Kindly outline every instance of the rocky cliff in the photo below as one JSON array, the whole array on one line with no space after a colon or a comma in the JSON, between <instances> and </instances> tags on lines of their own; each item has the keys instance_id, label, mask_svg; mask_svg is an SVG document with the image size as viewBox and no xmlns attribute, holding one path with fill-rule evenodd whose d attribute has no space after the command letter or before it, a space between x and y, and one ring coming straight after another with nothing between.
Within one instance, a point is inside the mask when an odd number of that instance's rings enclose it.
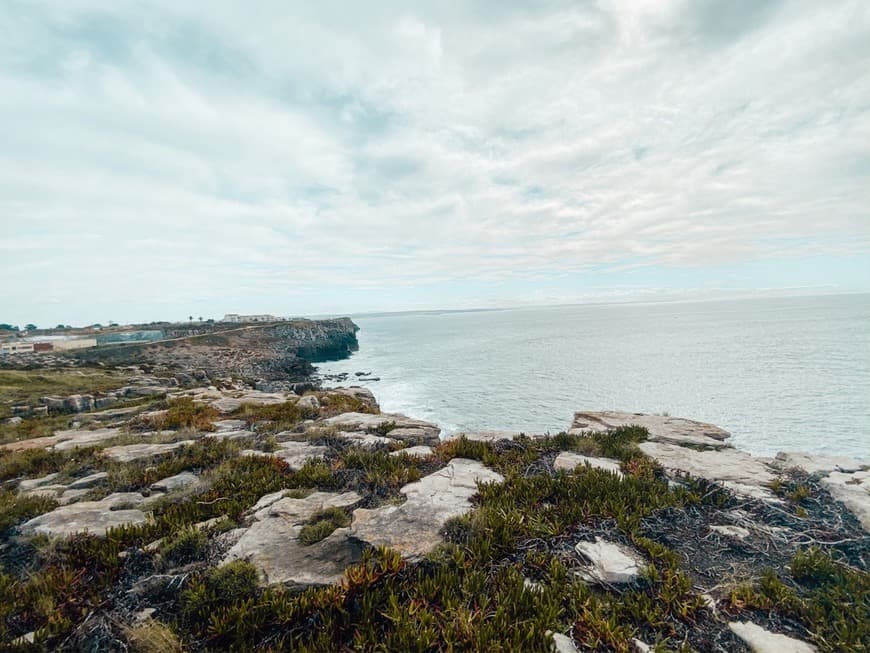
<instances>
[{"instance_id":1,"label":"rocky cliff","mask_svg":"<svg viewBox=\"0 0 870 653\"><path fill-rule=\"evenodd\" d=\"M299 319L260 325L253 325L149 343L134 343L102 347L75 353L78 361L113 365L146 364L168 369L185 370L204 370L210 378L231 376L270 381L298 381L306 379L313 371L312 362L345 358L358 348L356 333L359 329L348 317L324 320Z\"/></svg>"}]
</instances>

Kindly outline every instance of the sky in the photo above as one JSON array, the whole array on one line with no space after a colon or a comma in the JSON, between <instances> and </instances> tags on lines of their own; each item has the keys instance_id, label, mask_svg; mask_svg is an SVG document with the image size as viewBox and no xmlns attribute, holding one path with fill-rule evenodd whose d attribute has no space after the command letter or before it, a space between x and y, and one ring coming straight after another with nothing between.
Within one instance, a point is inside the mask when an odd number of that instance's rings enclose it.
<instances>
[{"instance_id":1,"label":"sky","mask_svg":"<svg viewBox=\"0 0 870 653\"><path fill-rule=\"evenodd\" d=\"M120 0L3 0L0 17L0 322L45 325L219 317L228 312L288 315L710 297L737 293L870 292L870 4L865 0L681 0L346 2Z\"/></svg>"}]
</instances>

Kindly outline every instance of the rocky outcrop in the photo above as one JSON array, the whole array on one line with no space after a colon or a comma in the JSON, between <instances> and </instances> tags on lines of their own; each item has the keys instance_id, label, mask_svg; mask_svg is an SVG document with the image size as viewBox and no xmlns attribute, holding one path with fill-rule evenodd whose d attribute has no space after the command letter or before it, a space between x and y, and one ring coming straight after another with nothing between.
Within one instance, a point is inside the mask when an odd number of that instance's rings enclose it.
<instances>
[{"instance_id":1,"label":"rocky outcrop","mask_svg":"<svg viewBox=\"0 0 870 653\"><path fill-rule=\"evenodd\" d=\"M620 477L624 476L621 471L619 462L611 459L585 456L571 452L562 452L555 459L553 465L554 469L565 471L572 471L579 465L587 465L613 473Z\"/></svg>"},{"instance_id":2,"label":"rocky outcrop","mask_svg":"<svg viewBox=\"0 0 870 653\"><path fill-rule=\"evenodd\" d=\"M473 508L469 499L477 492L477 482L502 482L503 478L477 461L457 458L450 461L446 467L402 488L401 492L406 498L406 502L398 506L393 505L372 509L358 509L354 511L351 532L352 537L371 546L387 546L401 552L405 557L416 558L426 554L442 541L440 531L449 519L463 515Z\"/></svg>"},{"instance_id":3,"label":"rocky outcrop","mask_svg":"<svg viewBox=\"0 0 870 653\"><path fill-rule=\"evenodd\" d=\"M731 436L727 431L713 425L688 419L671 417L666 415L654 415L614 411L605 411L601 412L576 412L569 433L584 433L609 430L624 426L636 425L646 428L649 433L649 440L653 441L714 448L721 448L727 445L723 442Z\"/></svg>"},{"instance_id":4,"label":"rocky outcrop","mask_svg":"<svg viewBox=\"0 0 870 653\"><path fill-rule=\"evenodd\" d=\"M147 499L138 493L115 493L99 501L84 501L59 507L52 511L25 522L20 528L22 535L34 535L41 534L56 537L65 537L76 533L87 532L93 535L103 536L111 528L127 524L138 524L146 521L145 513L138 508Z\"/></svg>"},{"instance_id":5,"label":"rocky outcrop","mask_svg":"<svg viewBox=\"0 0 870 653\"><path fill-rule=\"evenodd\" d=\"M596 537L595 542L581 541L575 546L575 550L587 564L576 572L581 578L593 584L614 585L629 583L635 580L639 576L641 568L646 564L643 558L627 547Z\"/></svg>"},{"instance_id":6,"label":"rocky outcrop","mask_svg":"<svg viewBox=\"0 0 870 653\"><path fill-rule=\"evenodd\" d=\"M404 415L383 413L377 415L352 412L338 415L324 420L324 424L338 428L345 432L369 433L376 432L386 435L390 439L402 441L414 445L431 445L439 443L440 427L430 422L410 418Z\"/></svg>"},{"instance_id":7,"label":"rocky outcrop","mask_svg":"<svg viewBox=\"0 0 870 653\"><path fill-rule=\"evenodd\" d=\"M227 553L224 562L241 559L251 562L260 572L262 584L288 583L303 585L320 585L338 582L346 567L360 560L362 547L349 539L347 527L338 529L324 539L311 545L305 545L298 539L304 524L317 513L329 507L349 508L362 500L354 491L340 494L316 492L304 498L279 498L271 502L275 495L267 495L256 504L268 503L253 514L254 522Z\"/></svg>"},{"instance_id":8,"label":"rocky outcrop","mask_svg":"<svg viewBox=\"0 0 870 653\"><path fill-rule=\"evenodd\" d=\"M226 329L226 325L203 327L203 333L150 343L134 343L101 347L75 352L74 356L80 361L90 364L100 363L114 365L149 364L185 373L191 370L201 371L210 378L231 376L264 380L305 381L314 373L312 362L345 358L358 348L356 333L359 329L348 317L325 320L298 319Z\"/></svg>"}]
</instances>

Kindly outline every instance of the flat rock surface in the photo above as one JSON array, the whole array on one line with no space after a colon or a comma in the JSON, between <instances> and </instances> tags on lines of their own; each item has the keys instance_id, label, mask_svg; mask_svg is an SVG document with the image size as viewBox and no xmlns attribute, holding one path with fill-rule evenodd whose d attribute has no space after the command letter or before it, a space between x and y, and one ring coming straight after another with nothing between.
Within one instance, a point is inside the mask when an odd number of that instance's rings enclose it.
<instances>
[{"instance_id":1,"label":"flat rock surface","mask_svg":"<svg viewBox=\"0 0 870 653\"><path fill-rule=\"evenodd\" d=\"M733 622L728 625L732 632L749 646L754 653L817 653L817 648L803 641L780 634L773 633L752 622Z\"/></svg>"},{"instance_id":2,"label":"flat rock surface","mask_svg":"<svg viewBox=\"0 0 870 653\"><path fill-rule=\"evenodd\" d=\"M424 458L433 455L434 451L432 447L424 445L418 445L405 448L400 450L394 451L389 454L391 456L398 456L403 454L412 457Z\"/></svg>"},{"instance_id":3,"label":"flat rock surface","mask_svg":"<svg viewBox=\"0 0 870 653\"><path fill-rule=\"evenodd\" d=\"M372 546L386 545L399 551L406 557L420 557L442 542L440 531L448 519L466 514L472 507L470 500L477 491L477 482L503 482L502 476L476 461L458 458L452 460L446 467L402 488L400 492L408 498L404 504L384 506L374 509L358 509L354 511L351 529L353 537Z\"/></svg>"},{"instance_id":4,"label":"flat rock surface","mask_svg":"<svg viewBox=\"0 0 870 653\"><path fill-rule=\"evenodd\" d=\"M827 477L822 479L821 483L831 494L836 500L842 502L858 519L865 531L870 532L870 471L859 471L854 473L836 472L831 472Z\"/></svg>"},{"instance_id":5,"label":"flat rock surface","mask_svg":"<svg viewBox=\"0 0 870 653\"><path fill-rule=\"evenodd\" d=\"M525 435L533 438L538 437L542 437L542 434L532 433L523 433L516 431L481 430L479 431L474 431L458 433L456 437L464 437L469 440L475 441L492 442L505 439L510 440L521 435Z\"/></svg>"},{"instance_id":6,"label":"flat rock surface","mask_svg":"<svg viewBox=\"0 0 870 653\"><path fill-rule=\"evenodd\" d=\"M240 559L247 560L258 568L263 584L286 583L305 585L334 583L340 579L346 567L358 561L361 555L361 546L349 539L349 528L338 529L325 539L308 546L302 544L298 538L304 524L316 513L328 507L350 507L362 500L356 492L336 493L316 492L302 499L280 498L255 513L253 524L226 554L224 562ZM260 502L271 500L274 494L261 498Z\"/></svg>"},{"instance_id":7,"label":"flat rock surface","mask_svg":"<svg viewBox=\"0 0 870 653\"><path fill-rule=\"evenodd\" d=\"M382 446L386 446L396 442L393 438L362 432L353 432L341 431L336 436L362 448L369 449L373 449Z\"/></svg>"},{"instance_id":8,"label":"flat rock surface","mask_svg":"<svg viewBox=\"0 0 870 653\"><path fill-rule=\"evenodd\" d=\"M630 548L596 537L595 542L581 541L575 547L575 551L580 554L583 559L589 561L587 567L577 572L580 577L589 582L610 585L624 584L631 582L638 577L642 566L646 564L643 558Z\"/></svg>"},{"instance_id":9,"label":"flat rock surface","mask_svg":"<svg viewBox=\"0 0 870 653\"><path fill-rule=\"evenodd\" d=\"M137 508L127 506L139 506L146 500L140 493L114 493L99 501L84 501L59 507L50 512L25 522L20 528L22 534L27 535L43 534L56 537L64 537L81 532L86 532L100 536L104 535L108 529L122 525L143 523L146 519L145 514Z\"/></svg>"},{"instance_id":10,"label":"flat rock surface","mask_svg":"<svg viewBox=\"0 0 870 653\"><path fill-rule=\"evenodd\" d=\"M68 484L68 488L71 490L75 490L92 488L98 485L105 484L108 480L108 472L97 472L75 480Z\"/></svg>"},{"instance_id":11,"label":"flat rock surface","mask_svg":"<svg viewBox=\"0 0 870 653\"><path fill-rule=\"evenodd\" d=\"M841 472L855 472L868 467L867 463L847 457L810 454L799 452L779 452L771 462L772 466L783 471L796 468L810 474L836 471Z\"/></svg>"},{"instance_id":12,"label":"flat rock surface","mask_svg":"<svg viewBox=\"0 0 870 653\"><path fill-rule=\"evenodd\" d=\"M71 429L58 431L49 436L27 439L0 445L0 450L17 451L40 448L47 449L68 450L77 447L85 447L120 436L120 428L102 428L93 430L81 429Z\"/></svg>"},{"instance_id":13,"label":"flat rock surface","mask_svg":"<svg viewBox=\"0 0 870 653\"><path fill-rule=\"evenodd\" d=\"M189 471L185 471L175 475L161 479L151 485L151 489L157 491L168 492L199 484L200 478L195 474Z\"/></svg>"},{"instance_id":14,"label":"flat rock surface","mask_svg":"<svg viewBox=\"0 0 870 653\"><path fill-rule=\"evenodd\" d=\"M273 456L282 459L289 465L292 470L297 470L304 466L306 462L312 459L325 456L329 451L329 447L314 445L307 442L291 441L279 442L276 450L271 452L267 452L252 450L246 450L240 453L244 455Z\"/></svg>"},{"instance_id":15,"label":"flat rock surface","mask_svg":"<svg viewBox=\"0 0 870 653\"><path fill-rule=\"evenodd\" d=\"M183 440L178 442L161 444L151 444L145 443L126 445L121 445L107 448L102 451L103 455L117 462L125 463L160 455L168 453L187 445L195 443L193 440Z\"/></svg>"},{"instance_id":16,"label":"flat rock surface","mask_svg":"<svg viewBox=\"0 0 870 653\"><path fill-rule=\"evenodd\" d=\"M363 432L380 428L392 423L394 427L386 435L392 439L413 442L417 444L437 444L439 440L440 428L435 424L420 420L413 419L401 414L388 414L384 413L376 415L365 413L350 412L340 414L326 419L322 422L348 432Z\"/></svg>"},{"instance_id":17,"label":"flat rock surface","mask_svg":"<svg viewBox=\"0 0 870 653\"><path fill-rule=\"evenodd\" d=\"M674 417L615 411L605 411L601 412L576 412L569 432L604 431L624 426L637 425L648 429L650 441L683 443L717 448L727 446L724 441L730 437L730 433L714 425L687 419Z\"/></svg>"},{"instance_id":18,"label":"flat rock surface","mask_svg":"<svg viewBox=\"0 0 870 653\"><path fill-rule=\"evenodd\" d=\"M554 461L553 466L557 470L573 471L579 465L589 465L593 467L614 473L619 477L623 476L619 462L611 459L585 456L572 452L561 452Z\"/></svg>"},{"instance_id":19,"label":"flat rock surface","mask_svg":"<svg viewBox=\"0 0 870 653\"><path fill-rule=\"evenodd\" d=\"M701 451L669 443L646 441L638 445L641 451L657 461L666 469L683 471L694 476L721 483L738 494L759 499L776 500L768 486L778 475L762 460L742 451L730 448L713 451Z\"/></svg>"},{"instance_id":20,"label":"flat rock surface","mask_svg":"<svg viewBox=\"0 0 870 653\"><path fill-rule=\"evenodd\" d=\"M297 400L298 396L292 393L270 393L253 390L248 391L233 391L225 392L220 398L211 400L210 405L222 414L228 414L240 408L243 404L262 405L270 405L283 403Z\"/></svg>"}]
</instances>

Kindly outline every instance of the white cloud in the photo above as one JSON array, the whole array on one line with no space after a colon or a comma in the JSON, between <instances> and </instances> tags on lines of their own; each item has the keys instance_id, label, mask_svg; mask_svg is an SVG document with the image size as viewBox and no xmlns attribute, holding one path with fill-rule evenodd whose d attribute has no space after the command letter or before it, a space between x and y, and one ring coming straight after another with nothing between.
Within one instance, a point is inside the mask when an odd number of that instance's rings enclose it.
<instances>
[{"instance_id":1,"label":"white cloud","mask_svg":"<svg viewBox=\"0 0 870 653\"><path fill-rule=\"evenodd\" d=\"M105 297L127 294L144 308L198 301L218 312L255 294L261 304L276 293L299 298L287 311L339 310L342 296L353 304L355 289L382 289L366 301L387 302L392 287L415 284L532 279L602 266L711 266L787 256L867 256L870 246L870 11L862 1L745 3L742 11L703 1L670 0L544 3L533 10L501 3L448 6L444 3L356 5L325 3L152 3L146 16L138 4L72 0L64 3L8 3L0 9L5 44L0 44L0 114L5 136L0 155L0 206L5 287L0 293L3 310L15 316L39 314L35 290L50 285L52 296L87 307L81 288L105 288ZM475 302L474 295L457 295L456 303Z\"/></svg>"}]
</instances>

